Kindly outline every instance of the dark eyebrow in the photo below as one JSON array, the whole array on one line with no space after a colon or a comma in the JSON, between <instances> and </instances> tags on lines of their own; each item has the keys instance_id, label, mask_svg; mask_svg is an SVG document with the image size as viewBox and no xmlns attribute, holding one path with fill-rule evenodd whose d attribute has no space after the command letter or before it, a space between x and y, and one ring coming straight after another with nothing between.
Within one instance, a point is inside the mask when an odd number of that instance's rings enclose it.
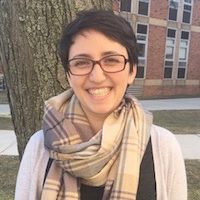
<instances>
[{"instance_id":1,"label":"dark eyebrow","mask_svg":"<svg viewBox=\"0 0 200 200\"><path fill-rule=\"evenodd\" d=\"M78 57L82 58L82 57L86 58L90 58L92 57L88 54L86 54L82 53L84 54L79 54L75 55L72 59L76 58L80 58Z\"/></svg>"},{"instance_id":2,"label":"dark eyebrow","mask_svg":"<svg viewBox=\"0 0 200 200\"><path fill-rule=\"evenodd\" d=\"M102 57L110 55L119 55L119 53L115 51L105 51L107 52L103 52L101 55Z\"/></svg>"},{"instance_id":3,"label":"dark eyebrow","mask_svg":"<svg viewBox=\"0 0 200 200\"><path fill-rule=\"evenodd\" d=\"M90 54L82 53L80 54L75 55L73 58L72 58L69 60L76 58L87 58L92 59L92 56ZM110 55L117 55L118 54L119 56L119 53L115 51L105 51L107 52L103 52L101 55L101 57L104 57Z\"/></svg>"}]
</instances>

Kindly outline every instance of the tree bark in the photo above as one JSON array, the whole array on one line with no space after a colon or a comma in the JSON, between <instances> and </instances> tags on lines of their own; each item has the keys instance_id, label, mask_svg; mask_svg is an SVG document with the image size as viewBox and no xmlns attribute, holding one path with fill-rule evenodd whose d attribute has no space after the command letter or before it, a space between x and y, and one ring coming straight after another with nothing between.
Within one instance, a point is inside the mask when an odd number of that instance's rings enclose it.
<instances>
[{"instance_id":1,"label":"tree bark","mask_svg":"<svg viewBox=\"0 0 200 200\"><path fill-rule=\"evenodd\" d=\"M72 20L77 12L84 9L94 8L111 9L112 7L112 0L31 0L0 0L0 59L3 69L7 86L8 96L14 128L17 138L19 154L20 158L21 158L27 142L32 134L41 128L41 124L43 113L43 105L45 100L61 92L66 89L67 83L64 71L57 54L57 45L62 32L63 27Z\"/></svg>"}]
</instances>

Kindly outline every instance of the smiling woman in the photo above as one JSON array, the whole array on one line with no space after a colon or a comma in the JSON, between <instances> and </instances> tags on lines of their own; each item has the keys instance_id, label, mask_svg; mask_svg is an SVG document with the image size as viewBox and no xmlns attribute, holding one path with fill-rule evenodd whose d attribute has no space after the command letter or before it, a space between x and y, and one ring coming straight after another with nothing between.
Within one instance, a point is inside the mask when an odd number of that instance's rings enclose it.
<instances>
[{"instance_id":1,"label":"smiling woman","mask_svg":"<svg viewBox=\"0 0 200 200\"><path fill-rule=\"evenodd\" d=\"M91 69L89 74L84 76L78 76L71 74L68 78L69 83L80 103L82 108L86 115L95 133L101 129L104 121L108 114L112 112L120 103L125 93L128 84L131 84L135 77L136 72L136 68L134 65L131 73L130 70L130 64L124 62L128 59L128 54L126 48L119 43L112 40L100 32L93 30L85 30L81 35L77 35L73 40L73 44L70 48L69 55L70 62L77 58L82 59L89 59L100 60L101 62L94 64ZM112 73L106 72L102 69L104 67L104 69L110 67L106 61L104 60L110 57L112 61L118 59L117 65L112 66ZM71 73L71 65L69 65L69 73ZM103 62L104 65L99 65Z\"/></svg>"},{"instance_id":2,"label":"smiling woman","mask_svg":"<svg viewBox=\"0 0 200 200\"><path fill-rule=\"evenodd\" d=\"M71 88L63 93L45 102L45 113L43 119L43 128L32 136L26 148L18 174L15 198L17 200L32 200L36 199L47 200L67 199L96 200L150 200L187 200L187 192L185 168L179 145L172 133L165 129L152 124L152 114L142 108L138 100L134 97L126 94L127 87L135 79L138 57L136 39L132 27L121 17L116 15L109 11L91 10L82 13L65 28L60 44L60 55Z\"/></svg>"}]
</instances>

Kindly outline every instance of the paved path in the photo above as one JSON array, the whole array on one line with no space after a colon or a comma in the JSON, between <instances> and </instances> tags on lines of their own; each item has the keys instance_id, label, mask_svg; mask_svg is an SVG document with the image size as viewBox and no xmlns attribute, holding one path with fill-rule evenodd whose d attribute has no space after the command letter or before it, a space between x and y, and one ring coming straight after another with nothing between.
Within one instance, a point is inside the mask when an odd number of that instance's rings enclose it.
<instances>
[{"instance_id":1,"label":"paved path","mask_svg":"<svg viewBox=\"0 0 200 200\"><path fill-rule=\"evenodd\" d=\"M183 156L186 159L200 159L200 134L196 134L198 135L176 135L176 137L180 145L182 150ZM18 155L17 144L16 137L14 133L14 131L2 130L0 132L0 155Z\"/></svg>"},{"instance_id":2,"label":"paved path","mask_svg":"<svg viewBox=\"0 0 200 200\"><path fill-rule=\"evenodd\" d=\"M179 99L171 99L149 100L142 100L141 102L144 107L149 110L177 110L196 109L194 110L200 109L200 98L183 98ZM200 133L192 135L176 135L176 137L181 147L183 155L185 159L200 159ZM18 155L16 137L13 131L0 130L0 155ZM0 104L0 116L10 116L10 111L9 106L5 104L3 105Z\"/></svg>"},{"instance_id":3,"label":"paved path","mask_svg":"<svg viewBox=\"0 0 200 200\"><path fill-rule=\"evenodd\" d=\"M200 109L200 98L182 98L178 99L168 99L150 100L142 100L141 102L144 107L148 110L195 110Z\"/></svg>"},{"instance_id":4,"label":"paved path","mask_svg":"<svg viewBox=\"0 0 200 200\"><path fill-rule=\"evenodd\" d=\"M192 134L188 135L176 135L176 137L179 143L180 144L184 159L200 159L200 134Z\"/></svg>"},{"instance_id":5,"label":"paved path","mask_svg":"<svg viewBox=\"0 0 200 200\"><path fill-rule=\"evenodd\" d=\"M146 100L142 100L140 101L144 107L145 108L148 110L200 110L200 98L182 98L178 99L162 99ZM0 116L3 115L10 115L10 109L8 104L0 104Z\"/></svg>"},{"instance_id":6,"label":"paved path","mask_svg":"<svg viewBox=\"0 0 200 200\"><path fill-rule=\"evenodd\" d=\"M198 98L188 98L170 99L165 99L147 100L142 100L140 101L144 107L145 108L148 110L180 110L195 109L200 109L200 97ZM8 104L0 104L0 115L10 115L10 109Z\"/></svg>"},{"instance_id":7,"label":"paved path","mask_svg":"<svg viewBox=\"0 0 200 200\"><path fill-rule=\"evenodd\" d=\"M10 109L8 104L0 104L0 117L3 117L1 116L5 117L9 117L10 113Z\"/></svg>"},{"instance_id":8,"label":"paved path","mask_svg":"<svg viewBox=\"0 0 200 200\"><path fill-rule=\"evenodd\" d=\"M17 144L16 137L14 133L14 131L10 130L1 130L0 133L0 155L18 155Z\"/></svg>"}]
</instances>

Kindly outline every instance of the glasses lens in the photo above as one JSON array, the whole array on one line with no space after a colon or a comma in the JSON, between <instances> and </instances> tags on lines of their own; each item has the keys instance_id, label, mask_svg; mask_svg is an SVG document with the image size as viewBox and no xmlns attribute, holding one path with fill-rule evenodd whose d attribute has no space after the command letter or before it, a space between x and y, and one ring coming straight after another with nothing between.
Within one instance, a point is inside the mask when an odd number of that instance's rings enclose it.
<instances>
[{"instance_id":1,"label":"glasses lens","mask_svg":"<svg viewBox=\"0 0 200 200\"><path fill-rule=\"evenodd\" d=\"M101 67L102 67L104 71L112 73L114 72L118 72L123 70L125 65L125 60L124 56L120 55L110 55L112 56L107 56L101 59Z\"/></svg>"},{"instance_id":2,"label":"glasses lens","mask_svg":"<svg viewBox=\"0 0 200 200\"><path fill-rule=\"evenodd\" d=\"M91 60L83 58L76 58L69 61L69 68L71 73L75 75L82 75L90 73L91 70L93 65Z\"/></svg>"},{"instance_id":3,"label":"glasses lens","mask_svg":"<svg viewBox=\"0 0 200 200\"><path fill-rule=\"evenodd\" d=\"M125 57L122 55L112 55L104 57L98 61L94 61L86 58L75 58L71 60L68 61L70 73L74 75L85 75L89 74L92 70L93 69L93 65L96 63L100 64L100 66L104 72L113 73L118 72L124 70L126 61Z\"/></svg>"}]
</instances>

